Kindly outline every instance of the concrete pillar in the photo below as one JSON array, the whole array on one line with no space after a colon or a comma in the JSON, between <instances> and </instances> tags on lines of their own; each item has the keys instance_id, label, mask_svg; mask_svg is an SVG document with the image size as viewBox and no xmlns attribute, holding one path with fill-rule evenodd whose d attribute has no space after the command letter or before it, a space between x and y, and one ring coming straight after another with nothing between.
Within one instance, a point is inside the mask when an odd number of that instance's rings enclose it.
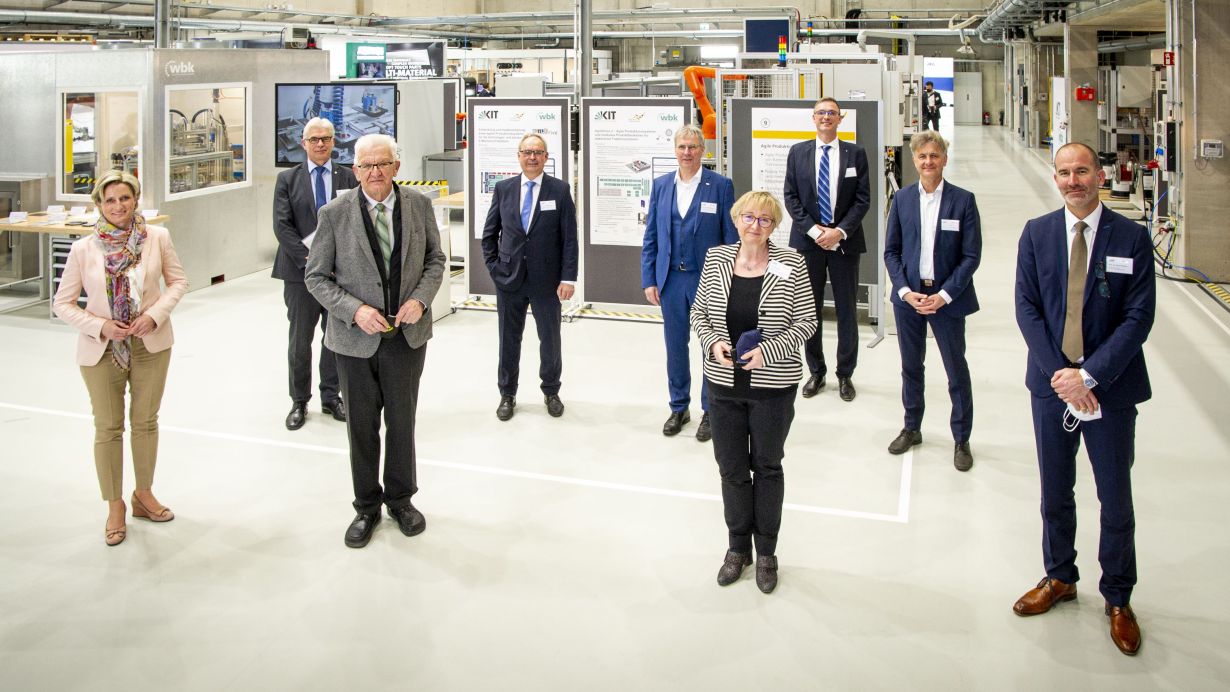
<instances>
[{"instance_id":1,"label":"concrete pillar","mask_svg":"<svg viewBox=\"0 0 1230 692\"><path fill-rule=\"evenodd\" d=\"M1075 101L1075 91L1077 87L1088 86L1096 89L1098 85L1097 29L1092 27L1075 27L1067 23L1064 28L1064 69L1068 100L1069 141L1085 143L1097 150L1099 139L1096 101ZM1102 94L1097 94L1098 100L1106 97Z\"/></svg>"}]
</instances>

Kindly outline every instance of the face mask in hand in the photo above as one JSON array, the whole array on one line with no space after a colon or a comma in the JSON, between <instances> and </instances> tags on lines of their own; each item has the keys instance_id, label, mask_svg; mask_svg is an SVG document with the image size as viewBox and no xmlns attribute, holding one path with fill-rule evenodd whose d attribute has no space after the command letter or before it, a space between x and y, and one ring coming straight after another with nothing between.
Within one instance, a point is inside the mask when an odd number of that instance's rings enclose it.
<instances>
[{"instance_id":1,"label":"face mask in hand","mask_svg":"<svg viewBox=\"0 0 1230 692\"><path fill-rule=\"evenodd\" d=\"M1075 430L1080 422L1084 422L1102 419L1102 411L1100 406L1091 413L1084 413L1076 409L1069 403L1063 415L1063 423L1065 430L1070 432Z\"/></svg>"}]
</instances>

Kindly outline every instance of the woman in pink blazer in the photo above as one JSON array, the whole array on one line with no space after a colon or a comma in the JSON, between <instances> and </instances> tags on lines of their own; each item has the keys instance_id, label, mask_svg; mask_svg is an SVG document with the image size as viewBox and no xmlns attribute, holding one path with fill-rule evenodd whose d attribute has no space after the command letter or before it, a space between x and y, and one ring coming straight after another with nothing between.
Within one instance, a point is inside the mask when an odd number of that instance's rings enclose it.
<instances>
[{"instance_id":1,"label":"woman in pink blazer","mask_svg":"<svg viewBox=\"0 0 1230 692\"><path fill-rule=\"evenodd\" d=\"M54 313L78 331L77 360L90 397L95 423L94 459L103 499L110 504L104 535L107 545L116 546L126 538L126 507L122 498L124 403L126 389L131 399L131 440L136 487L132 496L133 516L160 523L172 520L175 515L157 500L151 490L157 454L159 410L174 340L169 315L186 291L188 283L166 228L148 225L136 210L141 185L135 177L122 171L110 171L99 180L91 196L101 214L93 233L74 242L54 302ZM84 310L76 303L83 289L88 299Z\"/></svg>"}]
</instances>

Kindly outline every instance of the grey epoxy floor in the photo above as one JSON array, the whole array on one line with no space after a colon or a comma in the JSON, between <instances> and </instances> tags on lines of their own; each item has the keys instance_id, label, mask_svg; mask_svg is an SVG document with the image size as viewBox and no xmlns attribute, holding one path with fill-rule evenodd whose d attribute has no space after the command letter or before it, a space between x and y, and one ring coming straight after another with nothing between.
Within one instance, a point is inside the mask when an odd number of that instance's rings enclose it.
<instances>
[{"instance_id":1,"label":"grey epoxy floor","mask_svg":"<svg viewBox=\"0 0 1230 692\"><path fill-rule=\"evenodd\" d=\"M303 431L285 431L284 316L279 283L259 274L191 293L175 313L176 345L165 404L156 491L179 517L165 526L130 520L128 541L110 550L101 541L105 512L93 474L88 400L73 362L73 334L27 313L0 317L0 488L0 689L193 690L408 688L435 690L698 689L1222 689L1230 675L1230 605L1221 597L1230 563L1226 407L1230 318L1196 288L1160 281L1158 320L1146 349L1156 396L1141 407L1135 473L1140 581L1133 600L1146 636L1141 656L1125 658L1110 643L1096 586L1097 505L1087 462L1079 470L1081 598L1044 616L1021 620L1009 608L1042 575L1037 477L1024 376L1024 350L1011 310L1014 245L1025 220L1060 205L1044 167L998 128L962 127L947 177L979 195L986 249L976 282L984 309L969 320L969 353L975 388L974 470L953 471L942 366L931 349L925 444L901 458L883 451L901 426L897 348L893 338L860 353L857 400L846 405L832 388L799 406L786 457L787 506L780 544L781 586L771 597L758 592L750 575L725 590L713 583L726 541L711 448L686 435L666 440L658 431L667 411L660 327L586 319L565 325L564 418L550 419L535 393L536 351L527 340L521 403L511 423L495 420L495 314L466 310L439 321L429 349L418 426L421 490L415 500L430 522L425 534L408 540L386 519L366 550L347 550L340 539L352 515L344 426L314 411Z\"/></svg>"}]
</instances>

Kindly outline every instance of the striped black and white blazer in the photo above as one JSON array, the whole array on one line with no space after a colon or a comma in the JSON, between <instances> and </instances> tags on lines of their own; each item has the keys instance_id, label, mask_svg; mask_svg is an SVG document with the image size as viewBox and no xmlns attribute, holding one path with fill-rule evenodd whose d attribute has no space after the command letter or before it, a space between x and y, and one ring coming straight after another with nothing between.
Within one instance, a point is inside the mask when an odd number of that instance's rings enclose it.
<instances>
[{"instance_id":1,"label":"striped black and white blazer","mask_svg":"<svg viewBox=\"0 0 1230 692\"><path fill-rule=\"evenodd\" d=\"M757 326L762 335L761 347L765 366L751 371L751 387L756 388L784 388L797 384L804 372L800 348L818 327L813 295L804 260L794 249L778 247L769 242L770 267L765 274L759 301ZM727 327L726 316L735 262L740 243L713 247L707 253L696 297L690 313L690 322L704 348L704 373L711 383L734 387L733 368L721 366L712 356L713 345L721 341L734 344Z\"/></svg>"}]
</instances>

